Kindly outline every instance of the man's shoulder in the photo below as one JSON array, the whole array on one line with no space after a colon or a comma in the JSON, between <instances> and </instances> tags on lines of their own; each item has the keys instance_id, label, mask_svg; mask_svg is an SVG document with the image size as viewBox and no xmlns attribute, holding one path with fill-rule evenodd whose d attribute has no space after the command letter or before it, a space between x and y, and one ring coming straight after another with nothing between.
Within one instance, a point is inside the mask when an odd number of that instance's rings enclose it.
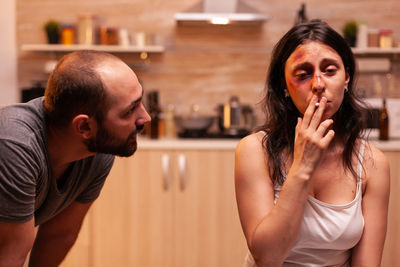
<instances>
[{"instance_id":1,"label":"man's shoulder","mask_svg":"<svg viewBox=\"0 0 400 267\"><path fill-rule=\"evenodd\" d=\"M0 140L7 140L11 142L24 144L28 146L31 144L32 140L43 139L45 134L45 123L43 109L43 98L38 98L29 102L6 106L0 110Z\"/></svg>"}]
</instances>

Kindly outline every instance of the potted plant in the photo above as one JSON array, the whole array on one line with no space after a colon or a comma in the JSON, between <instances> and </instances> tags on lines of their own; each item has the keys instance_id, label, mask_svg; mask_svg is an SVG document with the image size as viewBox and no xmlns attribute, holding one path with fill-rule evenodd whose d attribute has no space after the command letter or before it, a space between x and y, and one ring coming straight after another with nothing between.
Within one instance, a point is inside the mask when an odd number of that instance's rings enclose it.
<instances>
[{"instance_id":1,"label":"potted plant","mask_svg":"<svg viewBox=\"0 0 400 267\"><path fill-rule=\"evenodd\" d=\"M356 41L357 32L358 28L357 22L353 21L348 21L344 26L342 30L343 30L343 35L344 39L348 42L351 47L355 47Z\"/></svg>"},{"instance_id":2,"label":"potted plant","mask_svg":"<svg viewBox=\"0 0 400 267\"><path fill-rule=\"evenodd\" d=\"M60 33L59 24L57 21L53 20L49 20L45 25L44 27L45 29L49 45L50 44L58 44L60 39Z\"/></svg>"}]
</instances>

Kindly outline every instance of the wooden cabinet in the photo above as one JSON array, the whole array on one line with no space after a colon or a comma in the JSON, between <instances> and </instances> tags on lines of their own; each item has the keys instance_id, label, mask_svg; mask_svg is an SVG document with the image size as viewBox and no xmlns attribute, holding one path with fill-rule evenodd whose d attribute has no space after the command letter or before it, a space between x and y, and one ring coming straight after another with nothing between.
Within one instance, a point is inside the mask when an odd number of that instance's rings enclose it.
<instances>
[{"instance_id":1,"label":"wooden cabinet","mask_svg":"<svg viewBox=\"0 0 400 267\"><path fill-rule=\"evenodd\" d=\"M91 231L90 227L91 219L90 211L85 219L80 232L78 238L76 242L69 252L67 256L60 266L61 267L66 267L83 266L81 267L91 266ZM26 263L26 267L28 266Z\"/></svg>"},{"instance_id":2,"label":"wooden cabinet","mask_svg":"<svg viewBox=\"0 0 400 267\"><path fill-rule=\"evenodd\" d=\"M152 148L140 151L130 158L117 158L100 196L89 212L77 242L60 267L86 266L91 267L128 267L132 266L149 267L209 267L242 266L245 254L247 250L245 240L240 227L235 200L233 175L234 167L234 149L213 150L183 149L177 150ZM400 151L388 151L383 147L391 167L391 192L389 206L388 228L381 267L400 266L400 258L398 257L400 233L399 222L400 195L396 193L400 187L398 178L400 174Z\"/></svg>"},{"instance_id":3,"label":"wooden cabinet","mask_svg":"<svg viewBox=\"0 0 400 267\"><path fill-rule=\"evenodd\" d=\"M400 266L400 256L399 258L400 244L399 242L400 238L400 212L399 214L400 206L400 196L398 192L400 188L400 183L399 179L400 175L400 153L397 151L386 151L385 154L388 159L390 164L391 185L389 204L388 224L385 245L383 253L382 266L383 267Z\"/></svg>"},{"instance_id":4,"label":"wooden cabinet","mask_svg":"<svg viewBox=\"0 0 400 267\"><path fill-rule=\"evenodd\" d=\"M198 267L242 266L246 250L246 243L240 225L235 201L233 172L234 168L234 150L225 151L201 150L152 150L139 151L130 159L117 159L100 197L93 207L91 214L92 248L92 266L129 266Z\"/></svg>"}]
</instances>

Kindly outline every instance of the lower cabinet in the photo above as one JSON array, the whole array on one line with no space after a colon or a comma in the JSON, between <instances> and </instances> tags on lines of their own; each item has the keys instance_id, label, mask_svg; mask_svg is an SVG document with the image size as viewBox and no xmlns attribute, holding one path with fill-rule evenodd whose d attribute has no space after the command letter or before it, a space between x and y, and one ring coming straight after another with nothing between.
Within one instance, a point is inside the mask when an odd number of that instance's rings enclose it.
<instances>
[{"instance_id":1,"label":"lower cabinet","mask_svg":"<svg viewBox=\"0 0 400 267\"><path fill-rule=\"evenodd\" d=\"M100 196L88 213L76 244L60 267L90 266L89 267L229 267L242 266L247 249L240 225L235 201L233 173L234 169L234 151L186 150L182 151L154 150L138 151L132 158L117 158ZM399 223L400 196L397 192L400 185L398 177L400 173L399 152L384 152L390 162L391 174L391 191L389 209L388 228L381 267L400 266Z\"/></svg>"},{"instance_id":2,"label":"lower cabinet","mask_svg":"<svg viewBox=\"0 0 400 267\"><path fill-rule=\"evenodd\" d=\"M98 267L123 266L160 267L201 267L242 266L246 250L246 243L241 228L237 212L234 188L234 150L227 151L191 150L176 151L168 150L141 150L129 159L117 158L100 197L92 207L89 220L92 242L90 258L93 266Z\"/></svg>"}]
</instances>

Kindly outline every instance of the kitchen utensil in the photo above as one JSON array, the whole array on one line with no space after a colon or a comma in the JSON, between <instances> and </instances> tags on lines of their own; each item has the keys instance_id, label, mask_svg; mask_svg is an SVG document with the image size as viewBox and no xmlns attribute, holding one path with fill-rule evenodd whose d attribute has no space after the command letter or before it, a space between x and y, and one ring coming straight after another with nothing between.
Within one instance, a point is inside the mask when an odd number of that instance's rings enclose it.
<instances>
[{"instance_id":1,"label":"kitchen utensil","mask_svg":"<svg viewBox=\"0 0 400 267\"><path fill-rule=\"evenodd\" d=\"M197 131L201 131L208 130L208 129L212 124L214 120L214 116L205 116L187 117L177 116L175 119L177 125L180 129L184 131L187 130L193 131L193 130Z\"/></svg>"},{"instance_id":2,"label":"kitchen utensil","mask_svg":"<svg viewBox=\"0 0 400 267\"><path fill-rule=\"evenodd\" d=\"M248 105L244 105L240 104L238 96L232 96L227 104L220 104L217 108L219 116L218 117L218 125L221 132L227 135L242 135L251 131L254 126L255 120L253 109Z\"/></svg>"}]
</instances>

